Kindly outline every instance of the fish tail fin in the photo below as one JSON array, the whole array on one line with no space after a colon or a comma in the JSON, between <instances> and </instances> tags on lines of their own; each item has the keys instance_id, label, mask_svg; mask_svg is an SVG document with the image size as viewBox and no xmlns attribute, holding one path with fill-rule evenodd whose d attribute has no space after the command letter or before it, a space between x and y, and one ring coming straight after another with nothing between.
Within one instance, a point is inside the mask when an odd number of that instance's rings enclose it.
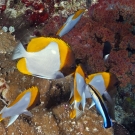
<instances>
[{"instance_id":1,"label":"fish tail fin","mask_svg":"<svg viewBox=\"0 0 135 135\"><path fill-rule=\"evenodd\" d=\"M12 60L24 57L26 55L26 51L23 46L21 42L20 42L14 50L13 53Z\"/></svg>"}]
</instances>

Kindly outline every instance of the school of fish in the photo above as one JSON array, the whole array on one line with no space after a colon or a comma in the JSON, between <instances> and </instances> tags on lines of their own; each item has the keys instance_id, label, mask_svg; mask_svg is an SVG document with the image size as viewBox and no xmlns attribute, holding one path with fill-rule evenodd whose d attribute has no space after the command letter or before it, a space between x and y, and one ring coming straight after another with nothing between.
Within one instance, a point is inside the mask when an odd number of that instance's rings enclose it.
<instances>
[{"instance_id":1,"label":"school of fish","mask_svg":"<svg viewBox=\"0 0 135 135\"><path fill-rule=\"evenodd\" d=\"M113 101L111 97L108 92L110 88L114 86L116 80L113 74L105 72L98 73L87 75L86 77L81 65L76 65L74 56L72 51L69 45L64 41L58 38L48 37L38 37L32 39L28 44L27 49L24 48L21 41L14 50L12 60L19 59L17 63L17 68L21 73L34 76L41 78L48 79L55 79L62 78L68 75L73 76L74 80L71 88L70 103L73 109L70 113L70 117L71 119L75 118L79 118L85 110L86 100L88 98L92 98L92 102L89 108L95 105L97 110L103 118L103 127L106 128L112 127L112 121L109 115L107 107L104 100L102 96L104 96L107 102L109 102L113 107ZM32 116L31 112L28 111L35 106L37 102L40 102L39 89L35 86L23 91L13 102L3 108L0 113L0 121L7 117L11 117L7 127L11 125L19 116L20 114L24 114L30 116ZM64 24L58 31L56 34L61 37L70 31L77 23L79 21L85 10L81 9L75 13L69 16L67 20ZM109 54L104 56L105 60L106 60ZM75 72L73 69L72 66L76 66ZM79 108L82 106L82 109Z\"/></svg>"}]
</instances>

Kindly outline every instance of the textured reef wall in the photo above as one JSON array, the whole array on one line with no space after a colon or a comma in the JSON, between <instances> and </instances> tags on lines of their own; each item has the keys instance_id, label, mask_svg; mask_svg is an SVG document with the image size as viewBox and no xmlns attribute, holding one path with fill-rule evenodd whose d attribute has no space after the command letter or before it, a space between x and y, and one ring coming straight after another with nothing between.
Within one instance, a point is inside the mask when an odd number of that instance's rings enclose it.
<instances>
[{"instance_id":1,"label":"textured reef wall","mask_svg":"<svg viewBox=\"0 0 135 135\"><path fill-rule=\"evenodd\" d=\"M116 120L117 120L126 126L131 133L135 133L134 123L135 113L135 35L135 1L131 0L98 0L98 2L89 7L84 15L76 26L67 34L62 37L71 47L74 53L77 63L81 63L84 67L86 74L104 71L108 71L115 74L119 81L119 86L117 86L117 95L115 95L115 102ZM33 115L32 119L24 115L20 116L8 129L5 128L8 122L8 118L0 123L0 132L8 135L12 134L19 135L17 134L40 135L44 134L51 135L59 135L89 134L96 135L101 134L112 135L113 129L104 130L102 127L102 117L96 114L95 109L88 110L87 106L84 115L77 121L69 119L69 114L70 108L67 102L70 94L69 85L72 78L66 78L62 80L55 81L50 81L24 75L18 72L16 68L16 61L11 61L11 53L16 43L14 38L9 32L7 33L0 30L0 37L1 41L0 46L0 76L6 80L6 89L4 85L6 93L4 94L1 93L2 97L0 98L5 101L0 103L1 110L3 108L4 104L13 101L20 92L34 85L38 85L41 96L41 104L31 111ZM87 0L87 7L85 0L58 1L53 1L49 0L45 1L43 0L38 3L33 4L31 0L12 1L8 0L7 3L7 9L2 2L0 1L1 8L0 23L1 28L5 27L14 26L15 32L12 33L15 37L26 45L32 36L51 36L56 37L56 33L60 27L65 21L67 16L74 12L79 8L87 8L91 3ZM107 41L111 46L111 51L108 60L104 63L103 56L103 48ZM120 129L120 126L115 125L118 130L114 130L114 133L124 135L125 131ZM129 113L123 113L123 110L127 112Z\"/></svg>"}]
</instances>

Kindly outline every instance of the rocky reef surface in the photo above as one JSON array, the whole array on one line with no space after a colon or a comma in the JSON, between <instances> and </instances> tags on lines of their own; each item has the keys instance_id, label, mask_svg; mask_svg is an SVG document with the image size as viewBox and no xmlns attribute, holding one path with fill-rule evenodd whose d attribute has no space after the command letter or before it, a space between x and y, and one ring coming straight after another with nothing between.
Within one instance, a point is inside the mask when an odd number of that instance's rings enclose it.
<instances>
[{"instance_id":1,"label":"rocky reef surface","mask_svg":"<svg viewBox=\"0 0 135 135\"><path fill-rule=\"evenodd\" d=\"M70 75L65 78L57 80L47 80L21 74L16 68L16 61L11 61L11 59L12 51L9 53L0 53L0 71L1 75L0 84L1 95L0 108L1 109L7 104L8 104L14 100L22 91L32 86L37 86L40 92L40 98L41 104L36 106L34 109L30 110L33 115L34 116L30 117L24 115L20 115L19 117L10 127L6 128L7 125L9 120L10 119L6 118L1 122L0 123L0 131L1 135L17 135L21 134L28 135L79 135L83 134L88 135L112 135L113 130L112 128L108 129L104 129L102 126L102 118L96 112L95 108L88 110L88 106L87 104L86 110L82 117L80 119L76 120L71 120L69 117L69 112L71 108L70 107L68 102L70 94L70 84L73 80ZM5 51L6 52L8 51L8 47ZM15 42L16 43L12 44L13 46L17 43ZM0 49L3 49L2 46ZM5 32L3 35L4 36ZM6 33L9 34L11 33Z\"/></svg>"}]
</instances>

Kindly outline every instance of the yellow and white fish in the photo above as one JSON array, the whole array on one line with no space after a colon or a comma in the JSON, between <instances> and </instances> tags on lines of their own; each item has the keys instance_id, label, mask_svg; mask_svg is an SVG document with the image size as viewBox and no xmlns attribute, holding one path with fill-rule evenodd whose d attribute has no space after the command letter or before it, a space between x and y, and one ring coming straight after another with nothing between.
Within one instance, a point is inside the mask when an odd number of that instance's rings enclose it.
<instances>
[{"instance_id":1,"label":"yellow and white fish","mask_svg":"<svg viewBox=\"0 0 135 135\"><path fill-rule=\"evenodd\" d=\"M20 94L18 96L10 105L6 106L1 110L0 115L0 120L1 122L4 118L9 117L11 117L9 122L7 126L7 127L11 125L19 116L20 114L24 114L30 116L32 116L31 112L28 111L28 110L33 108L33 106L34 108L36 104L40 102L40 97L39 92L37 87L31 87L33 88L29 88L29 89L24 91Z\"/></svg>"},{"instance_id":2,"label":"yellow and white fish","mask_svg":"<svg viewBox=\"0 0 135 135\"><path fill-rule=\"evenodd\" d=\"M45 37L39 37L37 38L33 38L30 42L27 47L27 51L26 51L21 43L18 44L13 53L12 59L14 60L15 59L22 58L18 61L17 66L18 70L23 73L26 74L36 76L42 78L48 79L52 79L61 78L65 76L63 75L67 75L71 73L72 67L75 61L74 62L74 57L70 47L69 46L69 45L62 40L57 38Z\"/></svg>"},{"instance_id":3,"label":"yellow and white fish","mask_svg":"<svg viewBox=\"0 0 135 135\"><path fill-rule=\"evenodd\" d=\"M89 90L93 101L95 104L97 109L103 118L104 123L103 126L104 128L108 128L113 126L112 122L108 113L103 99L101 95L98 90L93 87L92 85L87 85L89 86Z\"/></svg>"},{"instance_id":4,"label":"yellow and white fish","mask_svg":"<svg viewBox=\"0 0 135 135\"><path fill-rule=\"evenodd\" d=\"M81 104L84 112L85 104L86 104L85 91L86 86L85 79L85 75L80 65L78 65L74 74L74 84L73 88L71 92L70 99L71 97L71 102L69 103L74 104L74 108L70 113L70 118L74 119L72 118L76 117L77 118L81 115L82 111L79 110L79 106L81 102Z\"/></svg>"},{"instance_id":5,"label":"yellow and white fish","mask_svg":"<svg viewBox=\"0 0 135 135\"><path fill-rule=\"evenodd\" d=\"M98 90L101 95L105 97L105 98L108 102L109 104L113 106L114 104L112 99L108 92L114 89L115 85L116 83L117 85L117 81L118 81L115 75L111 73L105 72L101 72L93 74L92 74L88 76L85 80L86 80L86 84L90 84L91 85L96 89ZM88 85L85 92L86 98L91 98L91 94L89 92ZM92 107L94 105L94 101L91 106L89 107Z\"/></svg>"},{"instance_id":6,"label":"yellow and white fish","mask_svg":"<svg viewBox=\"0 0 135 135\"><path fill-rule=\"evenodd\" d=\"M83 9L78 10L76 13L75 13L69 16L67 20L64 24L58 31L56 35L59 35L61 37L70 31L77 23L79 21L85 10Z\"/></svg>"}]
</instances>

